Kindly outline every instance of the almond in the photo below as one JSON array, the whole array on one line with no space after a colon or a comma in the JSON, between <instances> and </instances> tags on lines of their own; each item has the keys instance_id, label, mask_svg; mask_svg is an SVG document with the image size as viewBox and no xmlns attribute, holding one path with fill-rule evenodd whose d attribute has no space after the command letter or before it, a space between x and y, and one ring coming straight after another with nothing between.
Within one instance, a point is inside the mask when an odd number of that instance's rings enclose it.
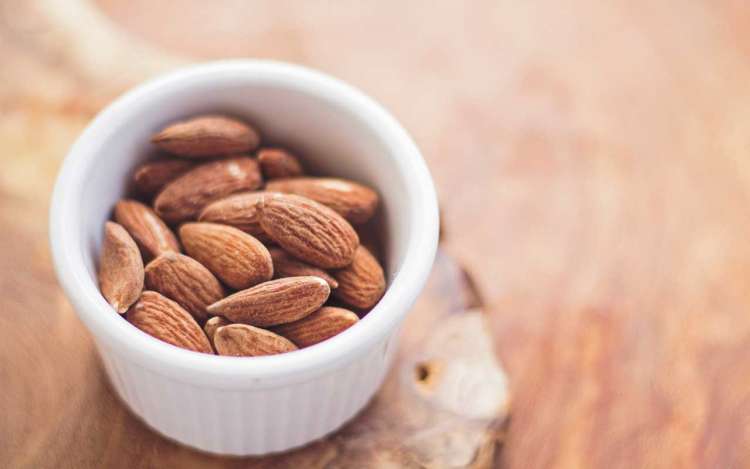
<instances>
[{"instance_id":1,"label":"almond","mask_svg":"<svg viewBox=\"0 0 750 469\"><path fill-rule=\"evenodd\" d=\"M260 141L260 136L256 130L247 124L236 119L220 115L204 115L175 123L168 126L152 137L151 141L162 149L170 153L185 157L204 157L228 155L235 153L252 151L257 147Z\"/></svg>"},{"instance_id":2,"label":"almond","mask_svg":"<svg viewBox=\"0 0 750 469\"><path fill-rule=\"evenodd\" d=\"M359 319L357 315L353 312L342 308L328 306L320 309L300 320L290 323L277 326L272 330L280 335L290 340L296 345L301 348L310 346L316 344L334 336L345 330L355 324Z\"/></svg>"},{"instance_id":3,"label":"almond","mask_svg":"<svg viewBox=\"0 0 750 469\"><path fill-rule=\"evenodd\" d=\"M206 321L204 325L204 330L211 343L213 343L216 330L220 327L232 324L231 322L220 316L214 316Z\"/></svg>"},{"instance_id":4,"label":"almond","mask_svg":"<svg viewBox=\"0 0 750 469\"><path fill-rule=\"evenodd\" d=\"M351 263L355 250L359 243L358 237L351 225L336 212L325 206L306 198L293 195L277 194L263 197L258 205L260 213L260 223L265 232L285 250L297 258L324 269L343 267Z\"/></svg>"},{"instance_id":5,"label":"almond","mask_svg":"<svg viewBox=\"0 0 750 469\"><path fill-rule=\"evenodd\" d=\"M316 276L321 278L326 281L331 289L337 288L338 282L329 274L325 271L321 269L308 264L294 258L280 248L270 248L269 252L273 261L274 274L274 278L281 278L299 276Z\"/></svg>"},{"instance_id":6,"label":"almond","mask_svg":"<svg viewBox=\"0 0 750 469\"><path fill-rule=\"evenodd\" d=\"M298 159L293 155L287 151L279 148L265 148L258 151L257 156L264 176L269 179L280 178L287 178L299 176L303 174L303 169Z\"/></svg>"},{"instance_id":7,"label":"almond","mask_svg":"<svg viewBox=\"0 0 750 469\"><path fill-rule=\"evenodd\" d=\"M115 207L114 214L115 220L123 226L135 240L145 259L151 259L165 252L180 252L180 246L174 234L152 209L138 201L125 199L118 202Z\"/></svg>"},{"instance_id":8,"label":"almond","mask_svg":"<svg viewBox=\"0 0 750 469\"><path fill-rule=\"evenodd\" d=\"M210 223L188 223L181 226L179 232L184 248L189 255L205 266L227 285L235 289L244 289L272 278L273 274L273 266L270 254L265 246L254 237L234 227Z\"/></svg>"},{"instance_id":9,"label":"almond","mask_svg":"<svg viewBox=\"0 0 750 469\"><path fill-rule=\"evenodd\" d=\"M259 213L257 209L257 205L260 199L265 196L271 194L267 192L242 192L218 200L206 206L200 214L198 220L202 222L209 222L223 224L232 226L252 235L260 240L265 242L270 240L260 225L259 220Z\"/></svg>"},{"instance_id":10,"label":"almond","mask_svg":"<svg viewBox=\"0 0 750 469\"><path fill-rule=\"evenodd\" d=\"M373 255L364 246L359 246L355 253L353 261L349 267L333 272L334 276L339 283L339 287L333 292L336 298L354 307L365 309L374 306L382 296L385 290L385 277L383 269Z\"/></svg>"},{"instance_id":11,"label":"almond","mask_svg":"<svg viewBox=\"0 0 750 469\"><path fill-rule=\"evenodd\" d=\"M220 355L235 356L256 356L271 355L294 351L298 348L287 339L272 332L252 326L241 324L233 324L217 328L214 338L214 343L217 351Z\"/></svg>"},{"instance_id":12,"label":"almond","mask_svg":"<svg viewBox=\"0 0 750 469\"><path fill-rule=\"evenodd\" d=\"M254 190L262 186L263 182L257 161L245 156L239 156L228 159L202 164L184 174L166 185L162 191L156 198L154 204L156 212L166 221L170 223L176 223L195 219L200 212L208 203L236 192Z\"/></svg>"},{"instance_id":13,"label":"almond","mask_svg":"<svg viewBox=\"0 0 750 469\"><path fill-rule=\"evenodd\" d=\"M364 223L372 217L378 205L379 198L376 192L368 187L348 180L336 178L318 178L307 177L303 178L292 178L272 180L265 186L268 191L296 194L311 199L332 209L352 223L359 224Z\"/></svg>"},{"instance_id":14,"label":"almond","mask_svg":"<svg viewBox=\"0 0 750 469\"><path fill-rule=\"evenodd\" d=\"M193 258L178 253L168 252L150 262L145 269L145 284L147 289L156 291L178 303L198 320L201 321L207 319L206 307L224 297L223 287L214 275L205 267Z\"/></svg>"},{"instance_id":15,"label":"almond","mask_svg":"<svg viewBox=\"0 0 750 469\"><path fill-rule=\"evenodd\" d=\"M138 193L150 199L154 196L168 183L194 167L194 163L186 160L175 158L164 158L144 163L137 168L133 175L133 185Z\"/></svg>"},{"instance_id":16,"label":"almond","mask_svg":"<svg viewBox=\"0 0 750 469\"><path fill-rule=\"evenodd\" d=\"M209 306L208 310L210 314L221 315L233 322L238 322L258 326L268 326L292 322L300 319L321 307L329 297L330 288L324 280L318 277L309 276L285 278L269 281L231 295Z\"/></svg>"},{"instance_id":17,"label":"almond","mask_svg":"<svg viewBox=\"0 0 750 469\"><path fill-rule=\"evenodd\" d=\"M205 334L193 317L175 302L156 292L150 291L144 291L140 298L128 311L127 320L136 327L154 337L175 346L198 352L213 354L211 347Z\"/></svg>"},{"instance_id":18,"label":"almond","mask_svg":"<svg viewBox=\"0 0 750 469\"><path fill-rule=\"evenodd\" d=\"M124 313L139 297L143 288L144 278L143 262L136 243L122 226L113 222L106 222L104 237L101 249L98 278L102 294L111 306L119 313Z\"/></svg>"}]
</instances>

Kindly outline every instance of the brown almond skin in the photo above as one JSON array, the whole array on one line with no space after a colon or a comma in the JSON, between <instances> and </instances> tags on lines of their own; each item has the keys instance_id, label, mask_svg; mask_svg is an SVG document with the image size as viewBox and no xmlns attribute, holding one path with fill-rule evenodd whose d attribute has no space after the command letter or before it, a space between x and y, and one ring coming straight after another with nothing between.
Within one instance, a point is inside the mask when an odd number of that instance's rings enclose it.
<instances>
[{"instance_id":1,"label":"brown almond skin","mask_svg":"<svg viewBox=\"0 0 750 469\"><path fill-rule=\"evenodd\" d=\"M296 345L301 348L307 347L323 341L336 335L350 327L360 320L354 312L342 308L327 306L321 308L313 313L302 319L294 322L277 326L273 328L274 332L290 340Z\"/></svg>"},{"instance_id":2,"label":"brown almond skin","mask_svg":"<svg viewBox=\"0 0 750 469\"><path fill-rule=\"evenodd\" d=\"M152 259L166 252L180 252L180 245L172 230L165 224L151 208L135 200L125 199L117 203L114 210L114 217L129 233L133 237L145 259Z\"/></svg>"},{"instance_id":3,"label":"brown almond skin","mask_svg":"<svg viewBox=\"0 0 750 469\"><path fill-rule=\"evenodd\" d=\"M143 288L144 278L144 271L142 258L135 242L125 229L119 224L112 222L106 222L104 236L100 256L98 277L101 293L111 306L120 314L126 312L131 305L138 300Z\"/></svg>"},{"instance_id":4,"label":"brown almond skin","mask_svg":"<svg viewBox=\"0 0 750 469\"><path fill-rule=\"evenodd\" d=\"M179 253L167 252L150 262L145 269L145 284L147 289L156 291L178 303L198 321L203 321L208 317L206 307L224 297L224 290L218 279L205 267L201 263L190 257Z\"/></svg>"},{"instance_id":5,"label":"brown almond skin","mask_svg":"<svg viewBox=\"0 0 750 469\"><path fill-rule=\"evenodd\" d=\"M277 179L267 183L266 190L271 191L294 194L309 198L334 210L350 222L356 224L366 223L374 214L379 202L379 197L375 191L361 184L338 178L321 178L306 177L298 178Z\"/></svg>"},{"instance_id":6,"label":"brown almond skin","mask_svg":"<svg viewBox=\"0 0 750 469\"><path fill-rule=\"evenodd\" d=\"M144 163L137 168L133 174L133 185L136 191L142 196L150 200L167 184L194 167L195 163L187 160L175 158L162 158Z\"/></svg>"},{"instance_id":7,"label":"brown almond skin","mask_svg":"<svg viewBox=\"0 0 750 469\"><path fill-rule=\"evenodd\" d=\"M249 125L239 120L230 117L219 115L203 115L171 124L152 137L151 142L164 150L177 156L192 158L199 158L228 155L236 153L253 151L258 145L260 141L260 134Z\"/></svg>"},{"instance_id":8,"label":"brown almond skin","mask_svg":"<svg viewBox=\"0 0 750 469\"><path fill-rule=\"evenodd\" d=\"M334 289L338 287L338 283L335 278L322 269L316 267L294 258L282 249L278 248L269 248L269 252L273 261L274 271L274 278L282 278L298 276L316 276L322 278L328 283L330 288Z\"/></svg>"},{"instance_id":9,"label":"brown almond skin","mask_svg":"<svg viewBox=\"0 0 750 469\"><path fill-rule=\"evenodd\" d=\"M212 348L204 332L192 316L175 302L156 292L150 291L144 291L139 300L128 310L127 320L136 327L154 337L170 344L189 350L212 354Z\"/></svg>"},{"instance_id":10,"label":"brown almond skin","mask_svg":"<svg viewBox=\"0 0 750 469\"><path fill-rule=\"evenodd\" d=\"M296 157L286 150L278 148L265 148L258 151L257 155L264 177L268 179L285 178L297 177L302 175L304 171L297 157Z\"/></svg>"},{"instance_id":11,"label":"brown almond skin","mask_svg":"<svg viewBox=\"0 0 750 469\"><path fill-rule=\"evenodd\" d=\"M211 202L236 192L256 190L262 186L263 181L257 161L246 156L238 156L221 160L202 164L189 171L167 184L155 199L154 204L156 213L169 223L176 223L196 219L201 210Z\"/></svg>"},{"instance_id":12,"label":"brown almond skin","mask_svg":"<svg viewBox=\"0 0 750 469\"><path fill-rule=\"evenodd\" d=\"M332 209L306 198L294 195L276 194L262 198L258 205L260 213L260 223L265 232L286 251L294 256L315 266L325 269L343 267L351 263L355 250L359 243L358 236L350 224Z\"/></svg>"},{"instance_id":13,"label":"brown almond skin","mask_svg":"<svg viewBox=\"0 0 750 469\"><path fill-rule=\"evenodd\" d=\"M204 330L211 343L213 343L215 333L218 328L224 326L232 324L231 322L220 316L214 316L207 320L204 326Z\"/></svg>"},{"instance_id":14,"label":"brown almond skin","mask_svg":"<svg viewBox=\"0 0 750 469\"><path fill-rule=\"evenodd\" d=\"M333 292L336 298L351 306L364 309L374 306L381 298L385 290L386 285L384 272L377 260L364 246L358 246L352 264L344 269L338 270L332 273L339 283L339 287Z\"/></svg>"},{"instance_id":15,"label":"brown almond skin","mask_svg":"<svg viewBox=\"0 0 750 469\"><path fill-rule=\"evenodd\" d=\"M269 281L231 295L209 306L208 310L210 314L220 315L233 322L241 323L264 327L292 322L301 319L321 307L329 297L330 287L322 278L311 276L303 277L291 277Z\"/></svg>"},{"instance_id":16,"label":"brown almond skin","mask_svg":"<svg viewBox=\"0 0 750 469\"><path fill-rule=\"evenodd\" d=\"M214 337L214 343L218 354L229 356L258 356L271 355L289 352L297 350L297 347L289 340L270 331L255 327L243 324L233 324L220 327L216 330Z\"/></svg>"},{"instance_id":17,"label":"brown almond skin","mask_svg":"<svg viewBox=\"0 0 750 469\"><path fill-rule=\"evenodd\" d=\"M181 240L187 253L207 268L227 285L234 289L241 290L271 279L273 275L273 263L267 248L254 237L231 226L202 222L198 223L188 223L181 226L179 231Z\"/></svg>"},{"instance_id":18,"label":"brown almond skin","mask_svg":"<svg viewBox=\"0 0 750 469\"><path fill-rule=\"evenodd\" d=\"M270 239L263 230L259 222L259 213L257 209L257 205L261 198L272 193L259 191L260 192L244 192L231 195L215 201L206 206L199 215L198 220L202 222L209 222L223 224L235 227L245 232L250 234L264 242L270 241Z\"/></svg>"}]
</instances>

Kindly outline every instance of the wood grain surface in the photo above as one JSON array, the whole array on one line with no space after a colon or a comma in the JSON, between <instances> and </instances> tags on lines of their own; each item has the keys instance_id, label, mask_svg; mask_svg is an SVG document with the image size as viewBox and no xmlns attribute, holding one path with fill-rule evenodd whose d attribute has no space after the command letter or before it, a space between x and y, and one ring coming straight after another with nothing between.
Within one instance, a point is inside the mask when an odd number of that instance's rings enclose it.
<instances>
[{"instance_id":1,"label":"wood grain surface","mask_svg":"<svg viewBox=\"0 0 750 469\"><path fill-rule=\"evenodd\" d=\"M398 2L146 1L7 0L0 4L0 135L3 169L0 173L0 212L5 228L0 249L2 305L1 325L7 336L0 344L0 381L23 380L30 393L54 403L39 409L3 402L4 418L15 427L0 426L0 454L22 441L30 460L50 443L28 425L46 418L58 431L87 441L81 422L66 420L66 409L104 393L96 367L81 366L77 374L33 373L55 357L29 351L40 335L65 350L66 360L91 361L87 339L53 283L45 239L45 210L54 173L69 143L98 109L127 86L184 62L229 56L276 58L314 66L359 86L387 106L414 135L433 172L442 202L446 252L468 267L489 305L496 350L508 369L513 399L512 417L500 464L512 468L665 468L678 467L735 468L750 467L750 264L748 202L750 198L750 11L743 2L549 1ZM127 450L131 456L152 448L140 440ZM105 456L110 433L92 445ZM46 394L53 382L58 395Z\"/></svg>"}]
</instances>

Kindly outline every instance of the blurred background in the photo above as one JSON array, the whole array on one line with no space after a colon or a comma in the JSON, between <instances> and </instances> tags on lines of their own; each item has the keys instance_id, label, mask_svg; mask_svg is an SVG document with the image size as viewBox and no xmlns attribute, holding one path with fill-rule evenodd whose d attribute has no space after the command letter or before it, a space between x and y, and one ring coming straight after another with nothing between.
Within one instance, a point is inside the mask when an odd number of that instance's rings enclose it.
<instances>
[{"instance_id":1,"label":"blurred background","mask_svg":"<svg viewBox=\"0 0 750 469\"><path fill-rule=\"evenodd\" d=\"M16 386L16 394L0 392L0 404L18 424L11 433L0 428L0 452L21 449L28 463L47 440L23 423L26 414L38 412L74 435L81 422L66 421L64 389L73 390L91 368L75 368L81 375L48 373L33 383L19 378L18 369L44 366L51 356L37 346L53 344L70 360L89 360L83 327L75 320L53 277L46 240L48 199L57 169L71 143L97 111L126 89L154 75L192 62L229 57L271 58L319 68L364 90L392 111L416 139L433 174L441 201L444 228L443 251L467 268L485 299L496 351L508 371L513 396L512 421L503 450L504 467L745 467L750 459L750 219L750 86L750 11L743 2L549 1L354 2L78 0L0 0L0 222L3 226L0 249L0 328L6 333L0 348L0 382ZM60 382L61 395L44 399L45 406L30 406L8 397L36 393L46 379Z\"/></svg>"}]
</instances>

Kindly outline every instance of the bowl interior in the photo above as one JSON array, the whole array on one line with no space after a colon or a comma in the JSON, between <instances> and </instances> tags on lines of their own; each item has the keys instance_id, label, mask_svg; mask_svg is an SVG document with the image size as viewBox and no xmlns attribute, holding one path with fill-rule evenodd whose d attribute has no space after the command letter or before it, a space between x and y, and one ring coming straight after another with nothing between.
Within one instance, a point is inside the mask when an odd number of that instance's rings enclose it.
<instances>
[{"instance_id":1,"label":"bowl interior","mask_svg":"<svg viewBox=\"0 0 750 469\"><path fill-rule=\"evenodd\" d=\"M206 112L225 113L239 117L256 126L260 131L265 144L283 145L295 151L302 159L306 167L316 174L350 178L375 188L381 196L382 204L378 214L384 246L384 260L389 282L402 263L408 240L410 201L407 192L408 179L393 162L399 156L390 151L388 144L368 120L336 102L316 94L309 88L305 89L278 82L250 82L244 83L207 82L189 86L169 88L132 108L110 128L107 135L99 141L98 157L93 160L80 195L81 219L73 221L81 231L86 244L83 254L91 281L95 282L96 262L104 221L109 218L114 204L124 194L134 167L155 153L148 139L157 129L174 120Z\"/></svg>"}]
</instances>

